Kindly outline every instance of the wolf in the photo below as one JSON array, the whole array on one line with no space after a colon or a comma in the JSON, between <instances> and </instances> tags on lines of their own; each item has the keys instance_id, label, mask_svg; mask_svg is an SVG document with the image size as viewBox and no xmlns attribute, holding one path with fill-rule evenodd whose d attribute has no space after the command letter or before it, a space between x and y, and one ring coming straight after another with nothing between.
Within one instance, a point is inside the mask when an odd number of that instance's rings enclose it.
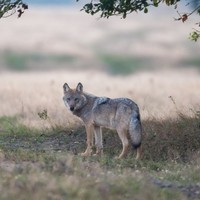
<instances>
[{"instance_id":1,"label":"wolf","mask_svg":"<svg viewBox=\"0 0 200 200\"><path fill-rule=\"evenodd\" d=\"M102 127L112 129L117 131L118 135L121 140L123 148L122 151L118 157L116 157L120 159L126 156L128 152L129 142L130 137L132 145L136 151L136 159L139 159L141 155L142 129L140 117L139 109L136 103L131 100L127 98L117 98L113 99L106 97L98 97L87 93L83 91L83 87L82 83L78 83L77 87L75 89L71 89L67 83L64 83L63 87L64 93L63 101L67 108L75 115L82 119L85 125L87 137L87 147L84 153L80 154L83 156L88 156L92 155L93 139L93 134L95 137L96 155L102 155L103 153L102 131Z\"/></svg>"}]
</instances>

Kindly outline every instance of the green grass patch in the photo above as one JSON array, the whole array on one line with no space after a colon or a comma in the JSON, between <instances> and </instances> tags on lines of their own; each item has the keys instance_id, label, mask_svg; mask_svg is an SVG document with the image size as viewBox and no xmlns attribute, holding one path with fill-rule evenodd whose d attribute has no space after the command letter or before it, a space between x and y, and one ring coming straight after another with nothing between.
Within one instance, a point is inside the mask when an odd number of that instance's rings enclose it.
<instances>
[{"instance_id":1,"label":"green grass patch","mask_svg":"<svg viewBox=\"0 0 200 200\"><path fill-rule=\"evenodd\" d=\"M38 131L37 129L31 128L24 125L19 122L19 117L17 116L2 116L4 117L0 117L0 132L2 137L9 137L7 136L16 137L23 137L29 135L35 136L35 135Z\"/></svg>"},{"instance_id":2,"label":"green grass patch","mask_svg":"<svg viewBox=\"0 0 200 200\"><path fill-rule=\"evenodd\" d=\"M101 61L104 65L108 72L112 73L110 74L115 74L128 75L131 73L133 73L140 70L145 69L150 66L149 65L147 59L137 57L129 56L121 54L103 54L99 56Z\"/></svg>"},{"instance_id":3,"label":"green grass patch","mask_svg":"<svg viewBox=\"0 0 200 200\"><path fill-rule=\"evenodd\" d=\"M34 129L21 124L18 116L12 117L5 116L0 118L0 179L1 177L0 187L4 192L0 194L1 199L35 199L135 199L139 200L148 199L168 199L172 200L187 199L180 190L176 189L158 188L151 180L151 176L162 181L169 181L185 185L190 184L197 184L200 182L199 159L197 159L200 151L200 120L198 112L192 117L187 117L180 115L177 119L161 121L151 120L143 121L144 130L143 151L143 158L137 162L135 159L135 152L131 150L126 158L119 160L114 159L119 155L122 148L119 138L115 132L105 129L103 130L104 146L104 155L101 157L94 156L87 158L82 157L78 154L84 151L86 147L86 136L84 127L78 127L74 129L67 127L56 127L40 129Z\"/></svg>"},{"instance_id":4,"label":"green grass patch","mask_svg":"<svg viewBox=\"0 0 200 200\"><path fill-rule=\"evenodd\" d=\"M183 61L182 65L185 66L190 66L191 67L192 66L196 68L200 69L200 58L198 57L193 57L195 58L191 58Z\"/></svg>"},{"instance_id":5,"label":"green grass patch","mask_svg":"<svg viewBox=\"0 0 200 200\"><path fill-rule=\"evenodd\" d=\"M0 55L2 61L8 69L16 71L35 70L39 70L50 69L53 67L59 68L63 68L74 62L77 58L76 57L72 55L58 54L48 54L33 52L27 53L17 52L7 51L3 53Z\"/></svg>"}]
</instances>

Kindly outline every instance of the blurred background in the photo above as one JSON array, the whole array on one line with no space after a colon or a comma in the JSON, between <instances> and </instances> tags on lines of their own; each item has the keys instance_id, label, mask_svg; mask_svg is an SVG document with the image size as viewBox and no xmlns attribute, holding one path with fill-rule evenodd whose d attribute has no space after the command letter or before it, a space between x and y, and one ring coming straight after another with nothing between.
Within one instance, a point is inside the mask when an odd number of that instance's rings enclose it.
<instances>
[{"instance_id":1,"label":"blurred background","mask_svg":"<svg viewBox=\"0 0 200 200\"><path fill-rule=\"evenodd\" d=\"M119 97L126 96L136 101L140 106L143 118L155 117L159 119L176 116L178 109L187 115L199 108L200 99L199 94L200 82L199 78L200 58L200 45L189 40L188 37L194 25L195 15L184 23L173 19L179 17L174 7L161 6L157 8L149 9L149 13L134 13L121 20L120 16L107 19L101 19L97 16L91 16L80 10L86 1L60 0L55 1L51 0L35 1L27 0L29 7L20 19L15 15L0 20L0 94L0 101L1 105L0 115L19 115L27 124L39 124L38 113L46 110L55 123L64 124L75 120L72 116L68 115L62 101L62 86L66 81L74 88L78 82L82 82L86 91L101 96ZM181 5L179 10L184 11L189 8Z\"/></svg>"},{"instance_id":2,"label":"blurred background","mask_svg":"<svg viewBox=\"0 0 200 200\"><path fill-rule=\"evenodd\" d=\"M199 56L200 48L199 44L191 42L188 38L189 33L194 25L192 18L184 23L173 19L179 17L173 7L168 7L164 5L158 8L152 8L147 14L141 13L135 13L128 16L127 19L123 19L119 16L108 19L101 19L96 16L89 16L84 11L80 12L82 5L88 1L77 2L72 0L57 0L59 1L47 0L39 1L27 0L29 8L21 18L17 19L17 15L7 18L1 20L1 28L0 55L1 59L0 71L8 70L13 71L49 70L62 69L94 69L103 70L107 73L116 74L128 74L140 70L148 70L166 68L200 67L200 60ZM188 7L179 8L185 11Z\"/></svg>"}]
</instances>

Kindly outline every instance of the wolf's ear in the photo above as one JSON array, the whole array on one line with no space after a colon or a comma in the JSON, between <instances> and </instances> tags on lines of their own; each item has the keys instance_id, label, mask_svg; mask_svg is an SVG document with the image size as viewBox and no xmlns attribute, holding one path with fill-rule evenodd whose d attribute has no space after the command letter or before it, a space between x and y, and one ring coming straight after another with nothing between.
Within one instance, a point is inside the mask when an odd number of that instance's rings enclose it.
<instances>
[{"instance_id":1,"label":"wolf's ear","mask_svg":"<svg viewBox=\"0 0 200 200\"><path fill-rule=\"evenodd\" d=\"M66 82L63 86L64 93L68 92L70 89L69 85L68 85Z\"/></svg>"},{"instance_id":2,"label":"wolf's ear","mask_svg":"<svg viewBox=\"0 0 200 200\"><path fill-rule=\"evenodd\" d=\"M79 82L76 88L76 91L82 93L83 91L83 85Z\"/></svg>"}]
</instances>

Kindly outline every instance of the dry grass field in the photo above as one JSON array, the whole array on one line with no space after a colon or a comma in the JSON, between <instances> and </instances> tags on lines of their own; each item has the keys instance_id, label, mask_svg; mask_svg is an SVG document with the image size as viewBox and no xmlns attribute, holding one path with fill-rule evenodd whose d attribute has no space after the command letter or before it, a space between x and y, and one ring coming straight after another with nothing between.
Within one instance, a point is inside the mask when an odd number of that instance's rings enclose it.
<instances>
[{"instance_id":1,"label":"dry grass field","mask_svg":"<svg viewBox=\"0 0 200 200\"><path fill-rule=\"evenodd\" d=\"M200 95L199 97L200 80L198 72L194 70L186 71L164 70L166 71L154 72L146 72L138 73L128 76L113 76L97 71L79 71L75 72L69 71L54 71L50 72L14 73L5 73L1 76L0 85L1 96L0 101L1 106L0 113L1 117L5 115L10 116L16 115L29 126L44 126L44 122L41 123L38 113L46 110L53 123L63 126L67 126L75 121L79 121L65 107L62 100L63 92L62 86L66 82L73 87L76 87L78 82L82 82L84 86L85 91L100 96L108 96L112 98L121 97L127 97L133 99L139 106L141 111L141 115L144 120L149 119L163 120L169 118L173 119L177 116L179 112L187 116L193 116L195 111L199 110Z\"/></svg>"},{"instance_id":2,"label":"dry grass field","mask_svg":"<svg viewBox=\"0 0 200 200\"><path fill-rule=\"evenodd\" d=\"M187 40L187 36L192 26L190 22L182 24L169 19L173 14L168 10L160 13L169 14L169 18L157 12L146 15L134 14L125 20L114 18L107 20L101 20L88 16L73 9L48 9L30 8L20 20L14 16L0 21L1 30L0 45L0 177L0 199L13 199L26 200L45 199L52 200L73 199L82 200L105 199L149 200L153 199L168 200L200 199L200 101L199 46ZM132 99L139 105L140 109L144 132L143 143L143 159L138 161L134 160L135 154L131 150L127 158L120 160L113 159L121 151L121 145L116 133L105 129L103 134L105 155L101 157L82 158L79 154L85 149L85 130L82 122L71 114L65 107L62 99L63 95L62 85L66 82L74 88L78 82L82 82L85 91L99 96L118 97L127 97Z\"/></svg>"}]
</instances>

